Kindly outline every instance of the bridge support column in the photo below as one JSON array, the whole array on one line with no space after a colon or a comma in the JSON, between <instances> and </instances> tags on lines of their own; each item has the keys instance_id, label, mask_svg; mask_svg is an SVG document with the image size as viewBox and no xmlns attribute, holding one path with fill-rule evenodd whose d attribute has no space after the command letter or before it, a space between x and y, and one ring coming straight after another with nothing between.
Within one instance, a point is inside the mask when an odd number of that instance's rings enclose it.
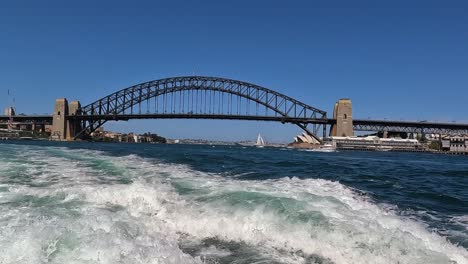
<instances>
[{"instance_id":1,"label":"bridge support column","mask_svg":"<svg viewBox=\"0 0 468 264\"><path fill-rule=\"evenodd\" d=\"M343 137L354 136L353 120L352 115L352 104L350 99L341 99L335 104L334 109L333 116L337 123L333 125L330 131L330 136Z\"/></svg>"},{"instance_id":2,"label":"bridge support column","mask_svg":"<svg viewBox=\"0 0 468 264\"><path fill-rule=\"evenodd\" d=\"M61 141L66 139L67 128L67 124L66 119L68 115L68 103L66 98L56 99L53 115L53 117L51 135L51 140L54 140Z\"/></svg>"},{"instance_id":3,"label":"bridge support column","mask_svg":"<svg viewBox=\"0 0 468 264\"><path fill-rule=\"evenodd\" d=\"M75 136L81 131L81 122L78 120L72 120L68 119L67 122L67 130L66 137L67 141L73 141ZM68 104L69 111L69 116L79 115L80 113L81 105L79 101L73 101Z\"/></svg>"}]
</instances>

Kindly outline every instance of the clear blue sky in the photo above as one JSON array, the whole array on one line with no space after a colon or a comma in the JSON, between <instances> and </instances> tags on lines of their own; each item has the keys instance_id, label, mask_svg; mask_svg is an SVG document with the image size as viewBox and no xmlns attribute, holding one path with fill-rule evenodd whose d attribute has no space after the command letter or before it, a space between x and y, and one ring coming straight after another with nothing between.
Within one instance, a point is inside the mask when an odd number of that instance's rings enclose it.
<instances>
[{"instance_id":1,"label":"clear blue sky","mask_svg":"<svg viewBox=\"0 0 468 264\"><path fill-rule=\"evenodd\" d=\"M115 91L140 82L167 77L193 74L225 77L247 81L273 89L331 113L334 101L347 96L353 100L355 118L379 118L468 122L468 4L463 1L202 1L10 1L0 3L0 104L2 108L8 105L7 90L12 90L15 95L18 112L31 113L51 113L55 98L66 97L70 100L77 99L86 104ZM259 131L268 139L288 141L301 130L291 125L244 121L148 120L113 123L106 128L123 131L153 131L169 137L224 139L254 139Z\"/></svg>"}]
</instances>

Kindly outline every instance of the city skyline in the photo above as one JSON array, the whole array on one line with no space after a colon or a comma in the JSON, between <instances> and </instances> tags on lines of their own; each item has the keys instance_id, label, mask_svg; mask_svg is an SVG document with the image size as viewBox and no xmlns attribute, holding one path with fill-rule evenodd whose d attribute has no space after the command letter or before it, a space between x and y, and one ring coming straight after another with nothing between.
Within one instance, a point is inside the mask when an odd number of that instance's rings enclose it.
<instances>
[{"instance_id":1,"label":"city skyline","mask_svg":"<svg viewBox=\"0 0 468 264\"><path fill-rule=\"evenodd\" d=\"M468 59L468 33L463 29L468 28L467 5L460 4L450 7L420 2L411 6L395 3L386 6L334 8L301 2L294 7L284 7L279 3L269 4L241 2L234 4L212 2L194 3L168 3L155 5L144 1L139 8L130 8L119 2L93 4L86 2L66 7L58 2L49 2L47 7L32 3L27 8L17 4L2 4L0 22L2 40L0 54L3 59L0 70L4 73L0 81L0 91L6 95L9 89L15 97L18 113L52 113L54 99L61 97L80 100L84 105L116 91L134 84L160 78L195 74L239 79L273 89L331 113L334 102L347 96L353 101L354 115L360 118L450 121L467 122L468 118L462 106L468 98ZM272 140L288 140L301 131L294 126L261 122L192 120L148 120L123 122L106 125L110 130L134 132L153 131L161 135L182 138L231 139L238 140L256 137L258 131ZM0 104L3 108L9 105L7 96L1 96Z\"/></svg>"}]
</instances>

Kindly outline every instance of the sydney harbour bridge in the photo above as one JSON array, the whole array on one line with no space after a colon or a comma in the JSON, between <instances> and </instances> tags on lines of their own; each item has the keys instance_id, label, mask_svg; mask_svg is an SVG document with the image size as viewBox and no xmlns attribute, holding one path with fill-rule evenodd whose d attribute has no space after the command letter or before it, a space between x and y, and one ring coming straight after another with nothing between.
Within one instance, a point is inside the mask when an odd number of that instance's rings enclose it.
<instances>
[{"instance_id":1,"label":"sydney harbour bridge","mask_svg":"<svg viewBox=\"0 0 468 264\"><path fill-rule=\"evenodd\" d=\"M330 117L322 110L270 89L246 82L218 77L190 76L161 79L142 83L123 89L83 106L77 101L69 102L65 99L57 99L53 115L32 115L0 116L0 122L16 124L47 124L52 125L52 136L60 140L86 139L94 131L109 121L116 121L136 119L213 119L236 120L270 121L293 124L299 127L312 137L321 143L320 133L326 138L327 127L350 126L351 131L379 131L453 135L468 134L468 124L450 123L420 122L357 119L352 117L351 111L340 116L335 113Z\"/></svg>"}]
</instances>

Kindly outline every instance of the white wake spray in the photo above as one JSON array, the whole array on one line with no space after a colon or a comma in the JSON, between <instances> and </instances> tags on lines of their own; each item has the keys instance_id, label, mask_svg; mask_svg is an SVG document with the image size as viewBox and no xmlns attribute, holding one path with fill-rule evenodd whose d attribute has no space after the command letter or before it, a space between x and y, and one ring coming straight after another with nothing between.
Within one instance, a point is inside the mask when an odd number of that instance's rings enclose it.
<instances>
[{"instance_id":1,"label":"white wake spray","mask_svg":"<svg viewBox=\"0 0 468 264\"><path fill-rule=\"evenodd\" d=\"M135 156L114 157L98 151L57 148L44 149L24 146L22 162L13 162L15 157L0 159L0 177L26 169L25 177L30 174L29 184L0 184L2 203L0 209L0 263L204 263L204 256L226 257L233 252L213 246L200 249L198 256L191 256L181 250L180 244L188 241L195 244L206 239L247 244L265 258L286 263L303 263L315 256L327 263L467 263L468 253L464 248L453 245L444 238L425 229L423 224L397 215L340 183L318 179L290 179L247 181L196 171L184 165L168 164Z\"/></svg>"}]
</instances>

